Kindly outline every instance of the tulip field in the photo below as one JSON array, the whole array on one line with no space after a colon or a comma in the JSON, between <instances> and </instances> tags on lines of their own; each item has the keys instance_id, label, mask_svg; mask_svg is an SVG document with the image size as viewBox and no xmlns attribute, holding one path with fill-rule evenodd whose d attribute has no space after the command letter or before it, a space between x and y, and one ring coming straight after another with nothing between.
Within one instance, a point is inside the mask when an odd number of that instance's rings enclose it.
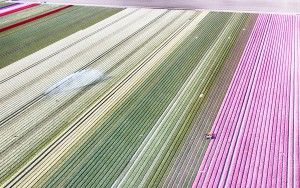
<instances>
[{"instance_id":1,"label":"tulip field","mask_svg":"<svg viewBox=\"0 0 300 188\"><path fill-rule=\"evenodd\" d=\"M0 65L0 69L35 52L55 42L76 32L86 28L120 11L122 9L112 9L96 7L83 7L75 6L53 5L41 5L33 3L21 4L14 3L3 7L0 10L0 36L1 40L0 47L0 56L1 60Z\"/></svg>"},{"instance_id":2,"label":"tulip field","mask_svg":"<svg viewBox=\"0 0 300 188\"><path fill-rule=\"evenodd\" d=\"M217 186L228 187L235 185L241 187L251 186L258 187L300 187L299 146L299 97L300 29L300 17L260 15L257 20L234 77L212 128L219 135L214 144L210 144L206 152L193 187L213 187Z\"/></svg>"},{"instance_id":3,"label":"tulip field","mask_svg":"<svg viewBox=\"0 0 300 188\"><path fill-rule=\"evenodd\" d=\"M0 2L0 141L0 187L196 187L300 187L299 95L300 75L300 15L289 15L218 12L203 10L171 10L163 9L90 7L52 4Z\"/></svg>"}]
</instances>

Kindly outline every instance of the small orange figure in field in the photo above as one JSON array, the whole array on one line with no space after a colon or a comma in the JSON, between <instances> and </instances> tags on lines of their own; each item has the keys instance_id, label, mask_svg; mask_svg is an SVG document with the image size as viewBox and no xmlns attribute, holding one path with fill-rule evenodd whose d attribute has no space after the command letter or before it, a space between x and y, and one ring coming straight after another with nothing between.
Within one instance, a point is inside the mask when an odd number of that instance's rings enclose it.
<instances>
[{"instance_id":1,"label":"small orange figure in field","mask_svg":"<svg viewBox=\"0 0 300 188\"><path fill-rule=\"evenodd\" d=\"M208 139L215 139L216 138L216 134L215 134L211 131L205 134L207 140Z\"/></svg>"}]
</instances>

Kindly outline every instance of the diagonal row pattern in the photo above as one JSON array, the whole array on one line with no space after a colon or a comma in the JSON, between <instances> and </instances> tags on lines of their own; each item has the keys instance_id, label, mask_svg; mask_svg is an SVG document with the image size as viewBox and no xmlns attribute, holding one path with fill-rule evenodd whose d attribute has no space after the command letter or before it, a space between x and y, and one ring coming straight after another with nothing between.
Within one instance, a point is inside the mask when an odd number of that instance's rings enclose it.
<instances>
[{"instance_id":1,"label":"diagonal row pattern","mask_svg":"<svg viewBox=\"0 0 300 188\"><path fill-rule=\"evenodd\" d=\"M211 141L205 155L193 185L193 187L228 187L232 186L243 187L299 187L300 176L299 171L299 75L299 40L300 16L293 16L260 15L256 23L228 91L213 126L212 130L216 135L216 139Z\"/></svg>"}]
</instances>

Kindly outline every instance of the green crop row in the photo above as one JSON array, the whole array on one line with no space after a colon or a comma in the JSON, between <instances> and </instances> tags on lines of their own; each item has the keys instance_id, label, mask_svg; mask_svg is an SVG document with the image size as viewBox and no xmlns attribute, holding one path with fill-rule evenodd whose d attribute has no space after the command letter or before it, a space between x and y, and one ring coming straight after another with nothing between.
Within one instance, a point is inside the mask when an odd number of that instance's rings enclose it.
<instances>
[{"instance_id":1,"label":"green crop row","mask_svg":"<svg viewBox=\"0 0 300 188\"><path fill-rule=\"evenodd\" d=\"M160 186L170 186L177 185L181 187L191 187L195 178L204 154L210 141L205 138L204 134L209 132L223 100L241 56L256 19L256 15L244 14L245 20L244 22L238 26L240 31L238 36L232 39L237 39L234 43L234 47L231 49L229 54L215 78L209 83L213 84L205 96L202 104L193 122L180 145L176 155L173 158L167 170L163 175L164 176L161 181Z\"/></svg>"},{"instance_id":2,"label":"green crop row","mask_svg":"<svg viewBox=\"0 0 300 188\"><path fill-rule=\"evenodd\" d=\"M182 107L186 107L187 111L185 112L185 116L182 120L174 133L168 132L163 136L172 137L169 141L167 150L161 155L160 162L156 164L155 168L152 169L152 174L150 174L145 183L146 186L156 187L159 183L163 177L170 163L177 153L180 145L187 133L190 129L201 107L203 101L203 97L201 97L201 94L206 95L208 90L212 87L213 82L219 72L220 69L226 61L230 51L233 46L236 39L241 30L247 16L245 15L234 15L232 22L228 24L228 29L225 33L222 39L211 49L212 53L208 54L207 59L204 60L203 64L203 69L198 76L199 76L198 84L191 88L191 94L195 93L196 97L185 98L185 101L189 99L193 101L188 109L188 106L183 104L179 104L178 108ZM169 126L176 123L176 119L172 121L174 122L170 121ZM170 131L176 127L172 127ZM230 39L227 38L230 36Z\"/></svg>"},{"instance_id":3,"label":"green crop row","mask_svg":"<svg viewBox=\"0 0 300 188\"><path fill-rule=\"evenodd\" d=\"M74 33L78 31L86 28L116 13L122 9L103 8L97 7L85 7L73 6L55 14L46 17L38 20L18 27L4 32L0 33L0 58L1 60L0 65L0 69L47 46Z\"/></svg>"},{"instance_id":4,"label":"green crop row","mask_svg":"<svg viewBox=\"0 0 300 188\"><path fill-rule=\"evenodd\" d=\"M213 48L210 49L208 55L204 56L204 59L200 61L198 71L194 75L193 81L183 86L184 90L179 98L175 98L178 103L173 104L173 110L171 110L165 118L163 122L159 122L159 124L155 129L156 134L152 135L153 139L149 144L145 142L148 148L144 148L145 152L140 154L141 157L137 160L135 160L136 165L131 169L126 178L122 183L122 186L129 187L140 185L147 187L157 187L169 164L178 149L178 148L190 126L200 107L203 99L200 95L204 95L210 86L212 81L218 72L224 61L219 57L221 55L226 58L227 53L227 49L229 49L232 43L232 40L223 39L215 44ZM235 22L231 22L231 26L239 23L235 19ZM227 28L227 37L229 32L235 31Z\"/></svg>"},{"instance_id":5,"label":"green crop row","mask_svg":"<svg viewBox=\"0 0 300 188\"><path fill-rule=\"evenodd\" d=\"M61 124L56 124L51 126L53 130L44 132L45 135L43 141L39 142L35 145L29 147L33 147L24 155L18 163L14 163L9 172L6 172L4 176L0 176L0 180L6 179L29 160L48 143L60 133L68 127L72 121L73 121L90 106L101 97L131 70L137 66L143 58L160 44L160 42L165 40L168 35L173 31L170 29L176 26L173 23L180 17L176 16L173 20L168 20L170 24L167 24L160 29L158 33L153 33L147 36L149 38L139 45L131 52L126 56L119 61L116 61L114 65L107 71L110 73L117 69L121 66L127 65L125 70L123 70L121 74L111 79L109 79L107 85L104 87L85 87L75 95L61 105L55 107L56 110L50 113L44 118L40 121L36 122L36 126L33 126L33 128L38 127L42 125L50 122L59 114L65 113L66 108L67 108L71 105L76 102L76 108L72 110L72 114L60 119ZM156 22L153 22L154 24L151 24L142 31L139 32L139 36L140 35L147 33L149 29L155 25ZM89 97L85 97L84 101L80 101L80 97L88 94ZM101 58L95 63L97 66L101 65ZM125 44L131 42L129 41L136 37L131 37L133 38L125 42ZM122 45L117 46L122 48ZM114 49L118 51L118 48ZM162 17L161 19L166 19Z\"/></svg>"},{"instance_id":6,"label":"green crop row","mask_svg":"<svg viewBox=\"0 0 300 188\"><path fill-rule=\"evenodd\" d=\"M155 73L145 80L143 84L124 101L121 106L114 110L105 122L99 122L98 128L92 136L69 158L65 162L49 180L46 185L49 186L75 186L73 185L88 187L99 185L106 187L111 186L121 173L167 107L183 85L188 77L198 64L205 54L210 48L221 32L230 18L231 14L227 13L211 13L200 23L197 28L182 45L173 52L167 60L163 62Z\"/></svg>"}]
</instances>

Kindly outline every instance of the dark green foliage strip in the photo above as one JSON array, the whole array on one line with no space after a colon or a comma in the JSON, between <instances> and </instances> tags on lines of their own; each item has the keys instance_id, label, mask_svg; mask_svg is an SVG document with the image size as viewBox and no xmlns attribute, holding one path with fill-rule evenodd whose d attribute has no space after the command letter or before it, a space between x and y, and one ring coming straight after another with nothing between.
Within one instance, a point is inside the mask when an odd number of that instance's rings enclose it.
<instances>
[{"instance_id":1,"label":"dark green foliage strip","mask_svg":"<svg viewBox=\"0 0 300 188\"><path fill-rule=\"evenodd\" d=\"M122 9L103 8L97 7L84 7L74 6L53 15L51 15L36 21L16 28L5 32L0 33L0 69L43 48L78 31L86 28L116 13Z\"/></svg>"}]
</instances>

